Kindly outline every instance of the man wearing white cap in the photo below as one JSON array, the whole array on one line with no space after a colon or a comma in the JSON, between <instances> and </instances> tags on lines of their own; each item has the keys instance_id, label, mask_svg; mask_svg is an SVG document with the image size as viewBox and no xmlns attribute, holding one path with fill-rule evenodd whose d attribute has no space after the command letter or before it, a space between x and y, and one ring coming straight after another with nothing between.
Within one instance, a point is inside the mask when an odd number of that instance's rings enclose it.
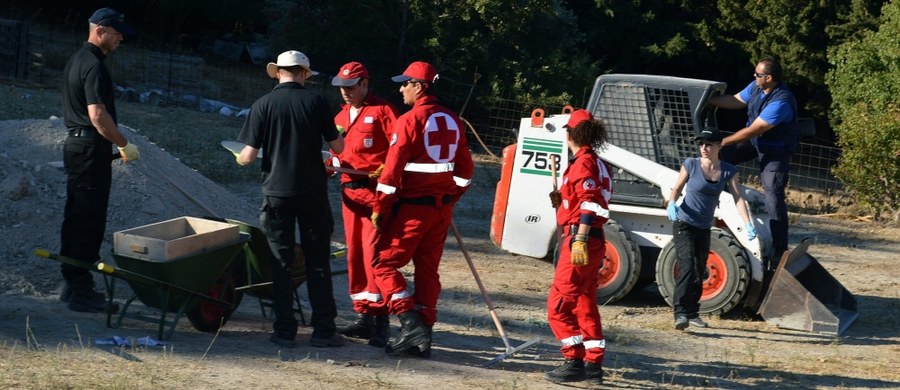
<instances>
[{"instance_id":1,"label":"man wearing white cap","mask_svg":"<svg viewBox=\"0 0 900 390\"><path fill-rule=\"evenodd\" d=\"M330 265L330 236L333 230L333 221L327 195L326 174L321 157L321 147L323 138L335 152L341 152L344 147L343 139L332 122L329 107L322 96L305 88L306 79L318 73L311 70L309 60L302 52L291 50L279 55L276 63L267 64L267 75L280 81L272 91L254 102L238 139L246 145L236 159L239 165L248 165L256 160L259 149L263 149L262 160L262 190L264 197L261 208L260 225L267 237L272 260L273 304L276 318L270 340L277 345L288 348L294 347L298 325L293 308L293 283L290 275L294 260L295 226L300 228L301 247L305 258L306 282L312 311L311 322L313 329L309 344L316 347L334 347L344 344L344 338L336 333L335 318L337 314L333 293Z\"/></svg>"},{"instance_id":2,"label":"man wearing white cap","mask_svg":"<svg viewBox=\"0 0 900 390\"><path fill-rule=\"evenodd\" d=\"M439 104L432 92L438 76L434 67L426 62L418 61L409 65L403 74L393 77L393 81L401 83L400 91L405 104L412 106L411 110L398 118L392 135L384 167L376 188L378 198L371 217L373 225L381 232L373 265L375 280L389 306L390 313L398 316L401 323L400 333L387 345L386 352L390 354L411 354L423 357L430 357L432 328L437 318L436 306L441 290L438 269L455 202L469 188L474 168L463 125L457 115ZM415 264L415 294L409 292L404 276L399 270L411 261Z\"/></svg>"},{"instance_id":3,"label":"man wearing white cap","mask_svg":"<svg viewBox=\"0 0 900 390\"><path fill-rule=\"evenodd\" d=\"M346 149L337 155L341 167L357 170L371 172L367 175L345 173L341 175L342 197L342 216L347 247L348 287L354 310L357 314L356 321L338 330L340 334L350 337L367 338L370 346L385 347L389 338L389 323L387 306L375 283L372 266L378 234L370 219L375 200L375 185L383 167L388 148L389 134L397 117L397 109L391 104L369 92L369 72L360 62L349 62L341 67L338 73L332 80L332 85L339 87L342 97L346 103L334 118L335 124L345 137Z\"/></svg>"}]
</instances>

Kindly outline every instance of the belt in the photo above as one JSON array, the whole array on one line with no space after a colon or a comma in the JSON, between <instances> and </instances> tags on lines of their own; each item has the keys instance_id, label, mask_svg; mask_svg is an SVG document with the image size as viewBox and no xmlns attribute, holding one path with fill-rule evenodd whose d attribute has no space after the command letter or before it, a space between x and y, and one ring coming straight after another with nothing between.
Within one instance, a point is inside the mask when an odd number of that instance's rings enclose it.
<instances>
[{"instance_id":1,"label":"belt","mask_svg":"<svg viewBox=\"0 0 900 390\"><path fill-rule=\"evenodd\" d=\"M604 233L602 228L590 227L587 236L599 239L604 239ZM579 224L573 224L572 225L568 225L564 227L563 231L566 236L573 236L578 233Z\"/></svg>"},{"instance_id":2,"label":"belt","mask_svg":"<svg viewBox=\"0 0 900 390\"><path fill-rule=\"evenodd\" d=\"M348 182L342 183L340 184L345 188L354 189L365 188L370 187L370 183L368 178L362 178L364 179L360 179Z\"/></svg>"},{"instance_id":3,"label":"belt","mask_svg":"<svg viewBox=\"0 0 900 390\"><path fill-rule=\"evenodd\" d=\"M404 204L408 204L430 206L438 206L437 197L431 196L421 196L423 197L409 198L399 198L398 203ZM443 195L440 199L441 205L446 204L452 201L453 197L450 195Z\"/></svg>"},{"instance_id":4,"label":"belt","mask_svg":"<svg viewBox=\"0 0 900 390\"><path fill-rule=\"evenodd\" d=\"M97 131L93 128L79 128L73 129L68 131L68 137L89 138L93 138L97 135Z\"/></svg>"}]
</instances>

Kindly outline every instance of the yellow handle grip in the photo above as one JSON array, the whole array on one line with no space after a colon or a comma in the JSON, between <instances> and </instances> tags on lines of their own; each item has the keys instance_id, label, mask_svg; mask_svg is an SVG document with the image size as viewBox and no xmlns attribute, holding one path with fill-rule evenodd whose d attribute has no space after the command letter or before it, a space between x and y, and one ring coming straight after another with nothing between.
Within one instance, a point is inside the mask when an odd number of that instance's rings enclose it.
<instances>
[{"instance_id":1,"label":"yellow handle grip","mask_svg":"<svg viewBox=\"0 0 900 390\"><path fill-rule=\"evenodd\" d=\"M51 253L47 250L43 249L35 249L34 252L35 255L39 257L45 258L49 258L51 257Z\"/></svg>"},{"instance_id":2,"label":"yellow handle grip","mask_svg":"<svg viewBox=\"0 0 900 390\"><path fill-rule=\"evenodd\" d=\"M106 273L111 274L115 272L115 267L111 265L101 262L97 264L98 271L99 270Z\"/></svg>"}]
</instances>

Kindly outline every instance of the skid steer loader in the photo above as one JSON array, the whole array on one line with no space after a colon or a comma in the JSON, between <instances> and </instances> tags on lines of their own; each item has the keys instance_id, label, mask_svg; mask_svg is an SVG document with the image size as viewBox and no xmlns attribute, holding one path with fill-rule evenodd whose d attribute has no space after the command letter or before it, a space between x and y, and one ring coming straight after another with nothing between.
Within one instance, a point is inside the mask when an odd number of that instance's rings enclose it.
<instances>
[{"instance_id":1,"label":"skid steer loader","mask_svg":"<svg viewBox=\"0 0 900 390\"><path fill-rule=\"evenodd\" d=\"M671 306L677 269L672 238L672 224L667 218L664 195L672 191L682 160L699 154L691 138L705 127L716 127L715 108L706 104L711 96L725 93L726 84L720 82L652 75L608 74L597 78L586 110L607 123L610 142L597 154L613 167L614 179L609 221L604 228L606 239L606 258L600 273L598 300L602 304L618 300L630 292L656 282L663 297ZM700 305L701 314L722 314L742 305L756 310L768 321L780 327L839 335L858 317L855 298L807 253L808 241L774 260L763 194L742 186L743 196L751 206L757 239L747 240L743 224L730 194L723 193L715 213L716 222L711 231L711 245ZM561 114L547 116L540 108L521 121L516 144L506 147L503 152L501 174L497 187L491 223L491 240L501 248L512 253L538 258L552 258L557 241L555 214L546 195L552 189L551 164L560 172L565 170L570 156L563 127L569 118L568 107ZM777 269L769 269L768 264L778 264Z\"/></svg>"}]
</instances>

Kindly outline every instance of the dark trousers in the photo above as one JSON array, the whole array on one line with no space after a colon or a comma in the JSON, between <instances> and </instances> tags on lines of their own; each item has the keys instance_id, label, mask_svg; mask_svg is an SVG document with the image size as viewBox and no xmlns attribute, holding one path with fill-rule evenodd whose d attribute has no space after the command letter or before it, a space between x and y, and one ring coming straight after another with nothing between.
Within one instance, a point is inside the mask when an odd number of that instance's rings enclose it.
<instances>
[{"instance_id":1,"label":"dark trousers","mask_svg":"<svg viewBox=\"0 0 900 390\"><path fill-rule=\"evenodd\" d=\"M294 288L290 275L290 270L293 265L295 241L295 226L299 227L301 246L305 258L306 282L312 311L311 322L314 337L330 338L335 332L336 307L333 292L330 264L330 237L333 230L333 221L326 193L313 195L290 197L277 197L265 196L261 209L260 224L268 239L272 267L273 295L273 305L276 318L273 328L277 336L286 339L295 339L298 325L293 309Z\"/></svg>"},{"instance_id":2,"label":"dark trousers","mask_svg":"<svg viewBox=\"0 0 900 390\"><path fill-rule=\"evenodd\" d=\"M787 207L785 197L789 178L791 154L779 152L760 152L748 141L740 144L723 147L720 153L722 159L732 164L737 164L755 159L759 161L761 183L764 189L770 230L772 235L774 255L773 262L777 263L782 253L788 249L788 222Z\"/></svg>"},{"instance_id":3,"label":"dark trousers","mask_svg":"<svg viewBox=\"0 0 900 390\"><path fill-rule=\"evenodd\" d=\"M111 162L111 144L104 139L67 137L64 147L64 165L67 176L67 195L61 232L61 245L60 254L83 262L88 268L100 258L99 253L105 230L112 175ZM93 280L91 273L86 269L62 263L61 272L65 281L75 290L93 289Z\"/></svg>"},{"instance_id":4,"label":"dark trousers","mask_svg":"<svg viewBox=\"0 0 900 390\"><path fill-rule=\"evenodd\" d=\"M675 221L673 225L673 240L677 256L676 267L675 288L673 298L675 318L682 314L690 319L699 317L699 303L702 293L702 286L710 244L710 228L701 229L680 221Z\"/></svg>"}]
</instances>

